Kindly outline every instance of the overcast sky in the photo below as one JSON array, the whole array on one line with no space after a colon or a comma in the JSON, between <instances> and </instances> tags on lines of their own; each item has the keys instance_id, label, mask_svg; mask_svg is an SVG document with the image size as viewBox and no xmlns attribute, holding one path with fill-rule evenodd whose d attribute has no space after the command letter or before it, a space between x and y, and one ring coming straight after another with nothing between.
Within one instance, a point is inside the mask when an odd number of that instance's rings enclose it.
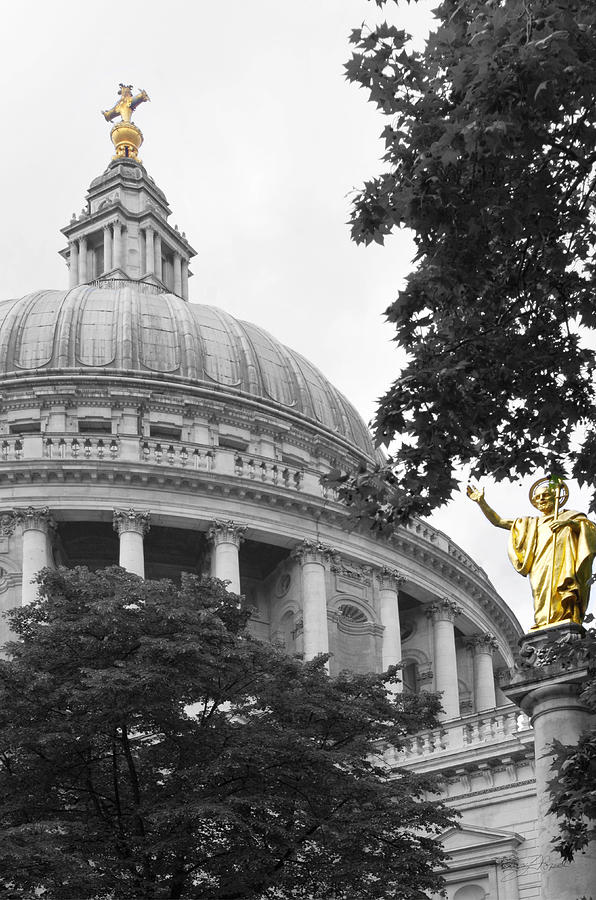
<instances>
[{"instance_id":1,"label":"overcast sky","mask_svg":"<svg viewBox=\"0 0 596 900\"><path fill-rule=\"evenodd\" d=\"M414 246L406 231L394 236L383 247L360 248L350 242L347 224L351 193L380 169L382 119L362 91L344 81L342 68L349 55L348 35L352 28L379 17L375 5L364 0L219 0L146 0L142 3L23 0L3 4L0 67L3 124L0 298L17 297L39 288L66 288L67 270L57 251L65 244L59 230L82 208L88 183L105 169L111 157L110 127L99 113L115 104L119 81L147 90L152 102L139 107L134 118L146 137L141 153L146 168L166 194L174 212L170 221L184 230L197 252L190 287L191 301L219 305L233 315L257 323L312 360L353 403L367 421L374 415L375 402L399 373L400 358L382 314L410 269ZM506 557L507 533L491 527L472 503L461 496L431 519L479 562L527 628L531 623L530 585L514 572ZM432 21L433 0L387 8L386 15L403 24L422 41ZM529 484L493 487L488 498L506 516L532 513L527 498ZM587 509L587 500L574 490L570 506Z\"/></svg>"}]
</instances>

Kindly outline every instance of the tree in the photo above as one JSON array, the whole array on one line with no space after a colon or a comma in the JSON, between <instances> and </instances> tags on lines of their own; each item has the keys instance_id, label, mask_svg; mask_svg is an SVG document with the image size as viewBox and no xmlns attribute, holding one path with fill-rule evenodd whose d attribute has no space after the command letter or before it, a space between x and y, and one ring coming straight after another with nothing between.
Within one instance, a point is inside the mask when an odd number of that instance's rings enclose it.
<instances>
[{"instance_id":1,"label":"tree","mask_svg":"<svg viewBox=\"0 0 596 900\"><path fill-rule=\"evenodd\" d=\"M83 568L41 572L41 600L11 613L9 622L18 639L7 645L9 658L0 662L0 898L35 898L210 898L420 898L443 883L434 870L445 860L436 835L452 822L452 814L427 796L436 791L433 778L398 770L389 778L382 751L387 744L402 749L410 734L433 723L438 698L390 694L386 687L397 678L395 670L386 674L326 676L324 658L304 663L288 657L278 648L254 640L245 629L250 612L219 581L184 575L180 590L167 581L149 582L116 568L93 573Z\"/></svg>"},{"instance_id":2,"label":"tree","mask_svg":"<svg viewBox=\"0 0 596 900\"><path fill-rule=\"evenodd\" d=\"M386 466L356 474L335 472L330 480L351 505L353 516L384 532L415 514L426 514L448 500L457 484L457 467L469 465L476 476L490 475L499 480L540 470L566 472L582 483L593 483L596 475L596 400L592 376L596 356L582 338L596 326L596 286L594 213L596 144L596 5L590 0L443 0L436 9L437 27L422 52L410 48L407 33L390 24L355 29L350 38L356 50L347 65L347 79L365 88L387 122L383 130L385 171L365 184L354 200L350 233L357 243L380 242L399 227L411 228L417 249L416 266L386 314L396 329L395 341L407 352L407 364L380 402L375 424L378 442L399 445Z\"/></svg>"}]
</instances>

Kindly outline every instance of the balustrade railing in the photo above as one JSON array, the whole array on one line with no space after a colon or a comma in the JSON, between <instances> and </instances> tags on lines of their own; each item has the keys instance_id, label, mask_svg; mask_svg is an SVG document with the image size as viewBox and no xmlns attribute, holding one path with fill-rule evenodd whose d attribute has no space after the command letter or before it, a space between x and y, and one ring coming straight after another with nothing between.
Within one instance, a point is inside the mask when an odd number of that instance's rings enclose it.
<instances>
[{"instance_id":1,"label":"balustrade railing","mask_svg":"<svg viewBox=\"0 0 596 900\"><path fill-rule=\"evenodd\" d=\"M425 757L453 751L470 749L485 744L495 747L532 732L528 717L512 705L442 723L436 727L418 733L411 740L409 746L400 753L389 754L391 762L399 765Z\"/></svg>"},{"instance_id":2,"label":"balustrade railing","mask_svg":"<svg viewBox=\"0 0 596 900\"><path fill-rule=\"evenodd\" d=\"M222 447L139 438L133 436L69 434L42 435L36 433L7 437L0 441L0 461L11 461L43 459L107 461L111 460L136 461L165 468L193 470L232 476L252 482L278 486L297 492L303 492L327 499L336 499L334 492L321 485L319 472L313 469L301 468L263 457Z\"/></svg>"}]
</instances>

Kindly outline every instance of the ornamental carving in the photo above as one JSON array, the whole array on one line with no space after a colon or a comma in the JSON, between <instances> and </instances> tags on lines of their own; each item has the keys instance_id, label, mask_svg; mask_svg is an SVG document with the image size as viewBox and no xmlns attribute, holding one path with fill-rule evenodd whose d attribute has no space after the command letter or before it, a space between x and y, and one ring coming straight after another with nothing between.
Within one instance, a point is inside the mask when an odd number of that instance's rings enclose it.
<instances>
[{"instance_id":1,"label":"ornamental carving","mask_svg":"<svg viewBox=\"0 0 596 900\"><path fill-rule=\"evenodd\" d=\"M226 521L214 520L211 525L208 531L208 539L212 542L214 546L225 543L232 544L239 548L244 539L244 535L247 529L246 525L236 523L231 520Z\"/></svg>"},{"instance_id":2,"label":"ornamental carving","mask_svg":"<svg viewBox=\"0 0 596 900\"><path fill-rule=\"evenodd\" d=\"M49 529L56 527L48 507L37 508L30 506L28 507L14 510L15 521L20 525L23 531L34 530L41 531L48 534Z\"/></svg>"},{"instance_id":3,"label":"ornamental carving","mask_svg":"<svg viewBox=\"0 0 596 900\"><path fill-rule=\"evenodd\" d=\"M0 537L9 537L13 535L17 522L17 518L14 512L0 514Z\"/></svg>"},{"instance_id":4,"label":"ornamental carving","mask_svg":"<svg viewBox=\"0 0 596 900\"><path fill-rule=\"evenodd\" d=\"M332 555L332 564L329 570L334 574L345 579L351 580L363 585L370 586L372 579L372 567L367 565L359 566L355 564L348 565L339 554L336 553Z\"/></svg>"},{"instance_id":5,"label":"ornamental carving","mask_svg":"<svg viewBox=\"0 0 596 900\"><path fill-rule=\"evenodd\" d=\"M131 508L127 510L120 510L114 509L113 514L113 527L119 536L125 533L137 533L144 537L150 528L150 513L148 510L142 511L137 511Z\"/></svg>"},{"instance_id":6,"label":"ornamental carving","mask_svg":"<svg viewBox=\"0 0 596 900\"><path fill-rule=\"evenodd\" d=\"M445 597L438 602L431 605L426 611L426 615L431 619L433 623L440 621L447 621L453 623L456 617L463 612L462 608L454 601L449 598Z\"/></svg>"},{"instance_id":7,"label":"ornamental carving","mask_svg":"<svg viewBox=\"0 0 596 900\"><path fill-rule=\"evenodd\" d=\"M488 632L486 633L481 633L469 636L466 641L467 648L471 650L474 655L483 654L493 655L491 654L498 649L498 643L495 637L492 633Z\"/></svg>"},{"instance_id":8,"label":"ornamental carving","mask_svg":"<svg viewBox=\"0 0 596 900\"><path fill-rule=\"evenodd\" d=\"M298 559L302 565L309 563L318 563L322 565L330 558L337 557L337 553L332 548L318 541L302 540L291 552L292 557Z\"/></svg>"},{"instance_id":9,"label":"ornamental carving","mask_svg":"<svg viewBox=\"0 0 596 900\"><path fill-rule=\"evenodd\" d=\"M381 590L387 589L392 590L398 590L400 586L404 583L406 579L400 572L387 566L382 566L377 573L377 579Z\"/></svg>"}]
</instances>

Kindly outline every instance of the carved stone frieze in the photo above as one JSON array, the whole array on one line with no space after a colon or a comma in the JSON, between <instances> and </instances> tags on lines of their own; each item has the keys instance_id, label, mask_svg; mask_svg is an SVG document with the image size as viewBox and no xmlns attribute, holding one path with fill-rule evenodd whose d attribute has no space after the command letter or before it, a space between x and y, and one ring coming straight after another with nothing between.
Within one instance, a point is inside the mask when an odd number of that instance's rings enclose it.
<instances>
[{"instance_id":1,"label":"carved stone frieze","mask_svg":"<svg viewBox=\"0 0 596 900\"><path fill-rule=\"evenodd\" d=\"M340 554L334 553L331 558L332 562L330 569L332 573L344 579L368 586L372 583L372 567L368 565L358 565L354 563L349 563L344 560Z\"/></svg>"}]
</instances>

